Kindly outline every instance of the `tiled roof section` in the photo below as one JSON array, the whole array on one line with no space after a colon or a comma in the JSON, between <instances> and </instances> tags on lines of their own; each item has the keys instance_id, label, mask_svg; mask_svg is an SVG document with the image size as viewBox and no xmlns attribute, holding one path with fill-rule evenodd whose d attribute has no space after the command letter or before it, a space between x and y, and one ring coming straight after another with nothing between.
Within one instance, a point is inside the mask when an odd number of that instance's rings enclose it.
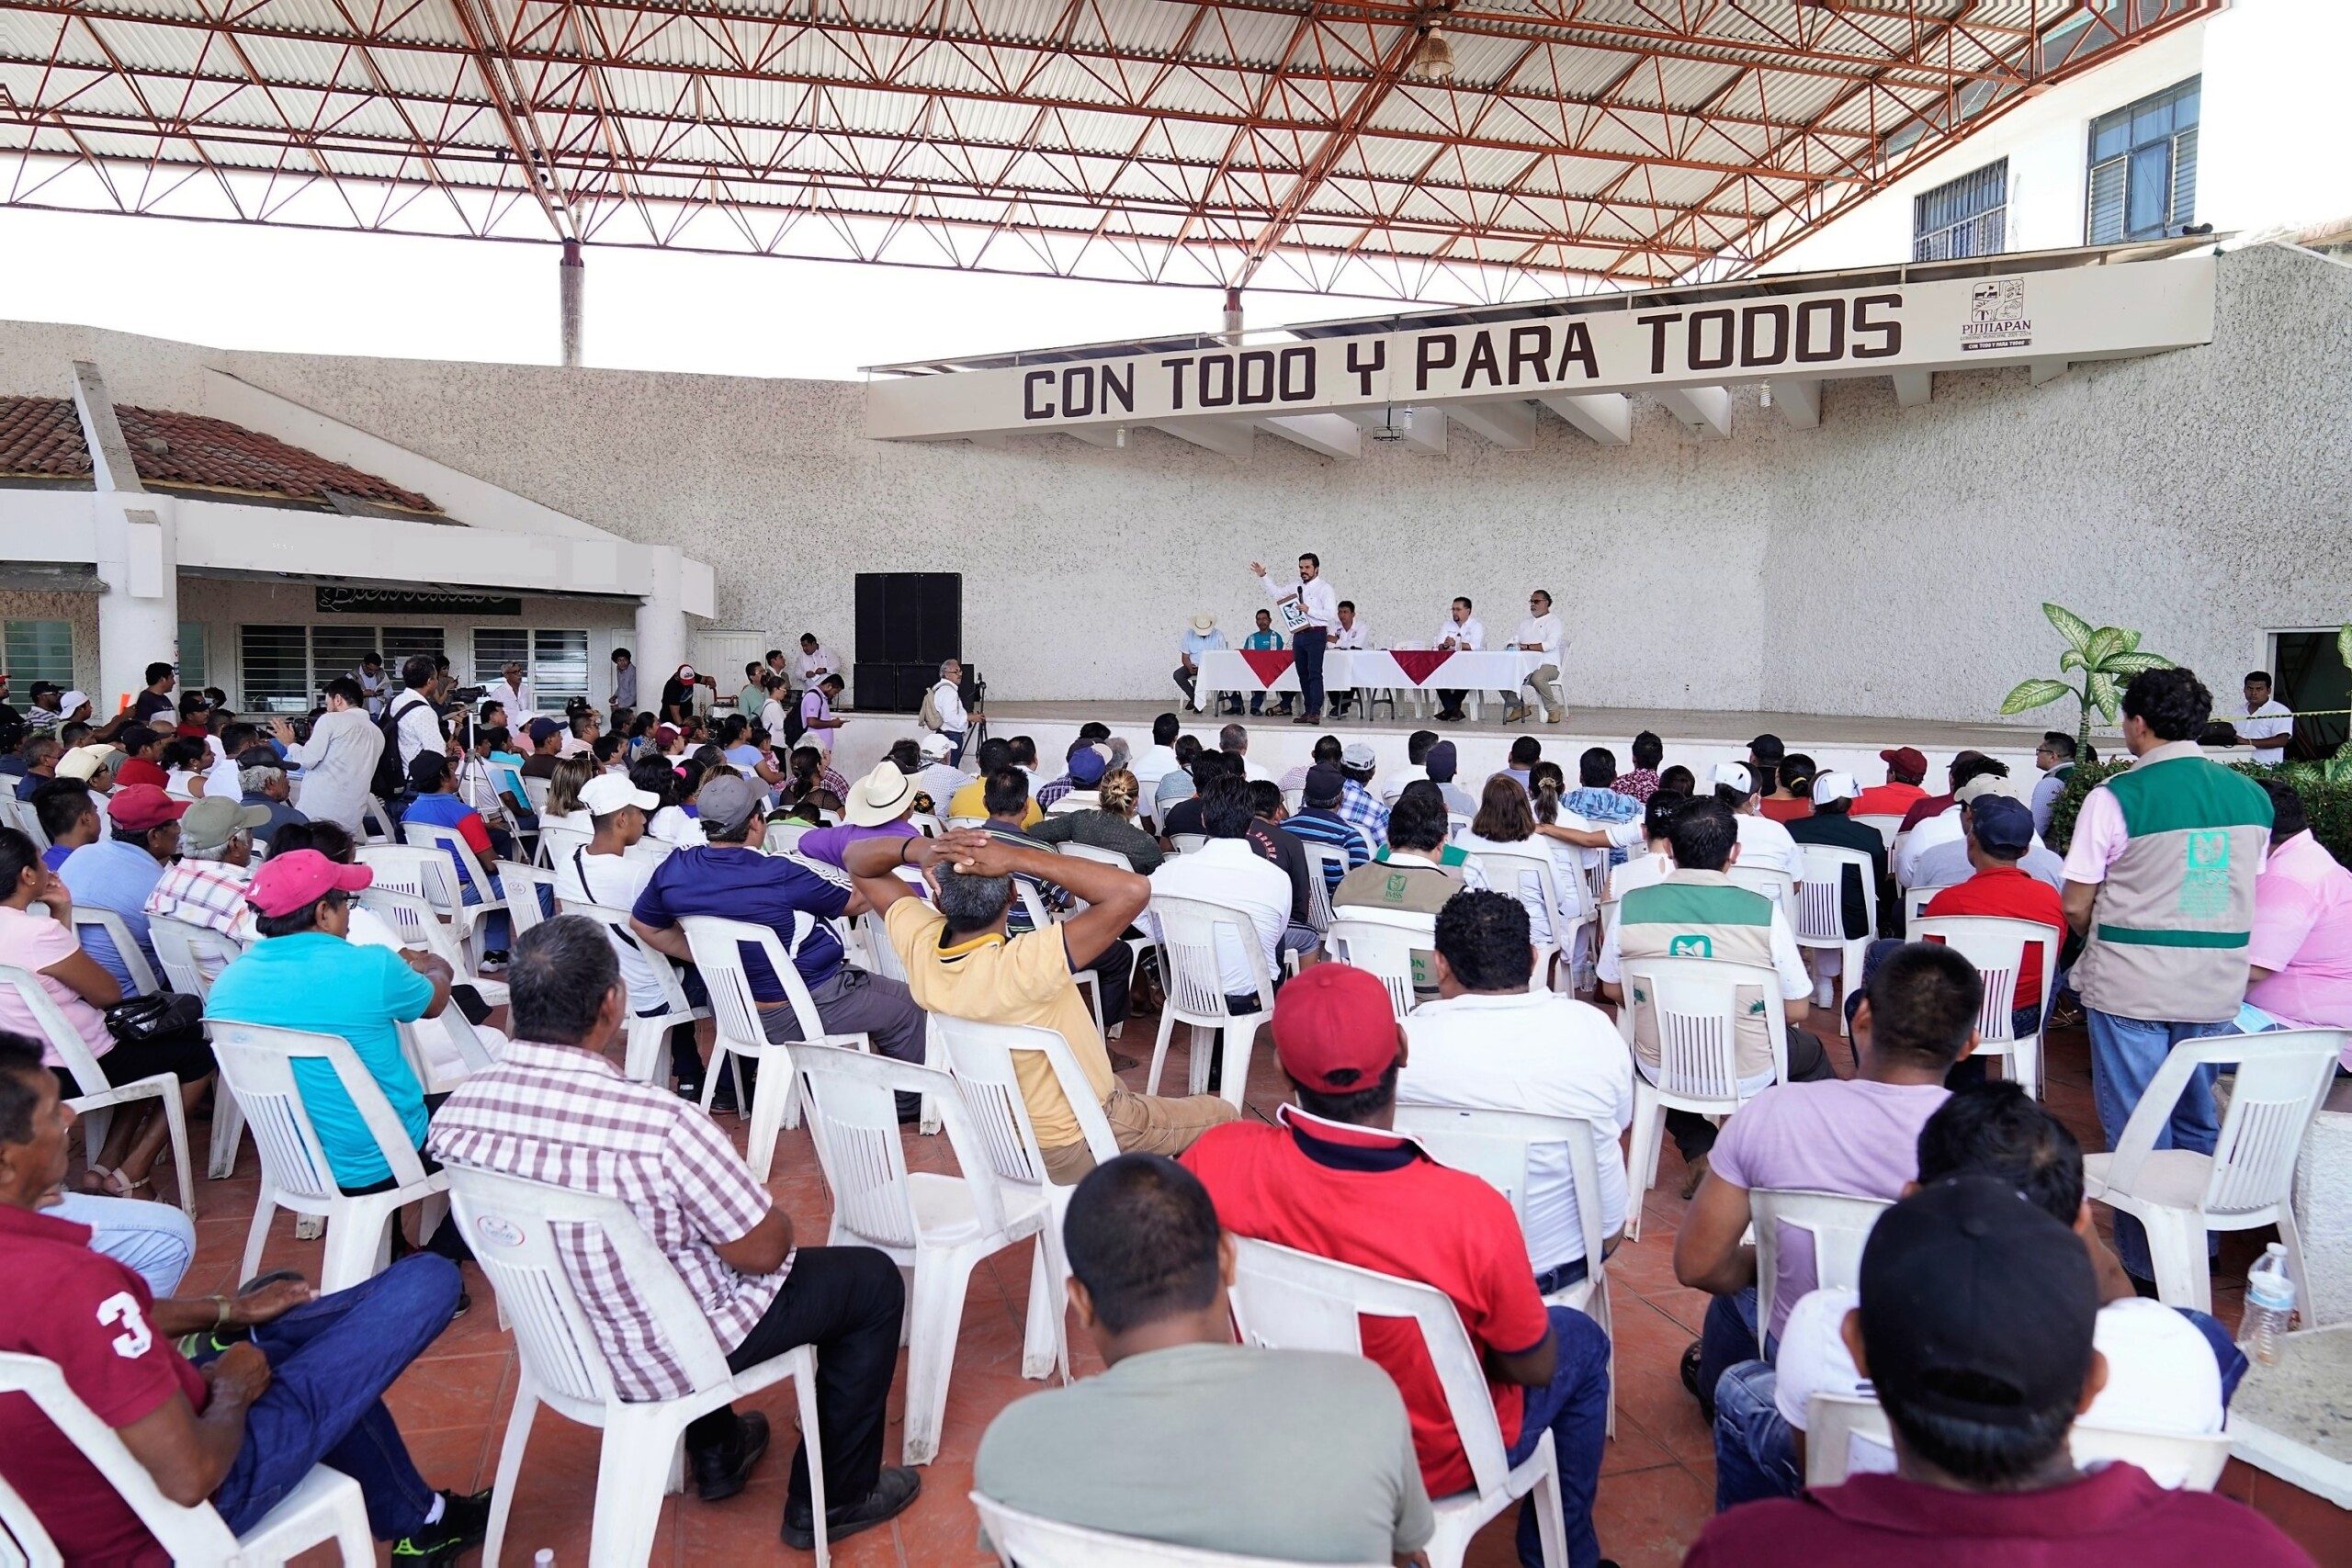
<instances>
[{"instance_id":1,"label":"tiled roof section","mask_svg":"<svg viewBox=\"0 0 2352 1568\"><path fill-rule=\"evenodd\" d=\"M378 505L427 513L441 510L429 498L355 468L228 422L206 416L117 405L116 412L139 475L146 483L279 496L332 508L330 491ZM88 476L93 468L73 402L65 398L0 397L0 473L75 479Z\"/></svg>"}]
</instances>

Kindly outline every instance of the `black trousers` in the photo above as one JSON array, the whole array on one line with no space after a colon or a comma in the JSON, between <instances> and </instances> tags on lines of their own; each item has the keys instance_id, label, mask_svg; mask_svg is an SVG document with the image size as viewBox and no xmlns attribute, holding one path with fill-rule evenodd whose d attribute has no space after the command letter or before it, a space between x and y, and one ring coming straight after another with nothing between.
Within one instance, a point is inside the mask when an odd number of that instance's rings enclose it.
<instances>
[{"instance_id":1,"label":"black trousers","mask_svg":"<svg viewBox=\"0 0 2352 1568\"><path fill-rule=\"evenodd\" d=\"M817 1353L816 1401L826 1472L828 1511L865 1499L879 1479L888 1392L896 1369L905 1286L899 1269L884 1253L867 1247L800 1247L786 1282L766 1314L728 1359L736 1372L799 1346L813 1345ZM690 1452L726 1442L735 1430L732 1411L723 1408L695 1419L684 1432ZM794 1453L786 1504L810 1502L805 1441Z\"/></svg>"},{"instance_id":2,"label":"black trousers","mask_svg":"<svg viewBox=\"0 0 2352 1568\"><path fill-rule=\"evenodd\" d=\"M1828 1060L1821 1039L1792 1025L1788 1029L1788 1059L1790 1082L1815 1082L1836 1077L1836 1073ZM1674 1140L1686 1165L1711 1151L1720 1131L1714 1123L1696 1112L1669 1109L1666 1114L1666 1131Z\"/></svg>"},{"instance_id":3,"label":"black trousers","mask_svg":"<svg viewBox=\"0 0 2352 1568\"><path fill-rule=\"evenodd\" d=\"M1310 717L1320 717L1325 708L1324 668L1329 632L1321 626L1303 626L1294 634L1292 644L1305 712Z\"/></svg>"}]
</instances>

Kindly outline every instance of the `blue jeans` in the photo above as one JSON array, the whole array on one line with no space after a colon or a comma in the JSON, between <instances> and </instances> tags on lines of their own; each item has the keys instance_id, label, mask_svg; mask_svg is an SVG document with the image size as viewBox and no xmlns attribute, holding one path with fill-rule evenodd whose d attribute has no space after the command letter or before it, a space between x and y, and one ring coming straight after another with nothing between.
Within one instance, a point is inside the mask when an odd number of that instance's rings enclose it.
<instances>
[{"instance_id":1,"label":"blue jeans","mask_svg":"<svg viewBox=\"0 0 2352 1568\"><path fill-rule=\"evenodd\" d=\"M459 1292L460 1270L445 1258L417 1252L361 1284L327 1295L254 1330L251 1337L269 1360L273 1381L248 1412L243 1444L211 1501L233 1534L250 1530L322 1461L359 1483L372 1531L379 1540L397 1540L422 1529L435 1495L415 1470L381 1394L451 1322Z\"/></svg>"},{"instance_id":2,"label":"blue jeans","mask_svg":"<svg viewBox=\"0 0 2352 1568\"><path fill-rule=\"evenodd\" d=\"M1702 1322L1698 1381L1703 1405L1711 1403L1715 1388L1724 1374L1738 1363L1758 1359L1772 1360L1778 1342L1764 1340L1758 1323L1758 1302L1756 1289L1752 1285L1732 1295L1713 1297Z\"/></svg>"},{"instance_id":3,"label":"blue jeans","mask_svg":"<svg viewBox=\"0 0 2352 1568\"><path fill-rule=\"evenodd\" d=\"M959 767L965 749L967 732L941 730L941 734L952 746L947 761L950 767ZM945 813L943 809L939 814L944 819Z\"/></svg>"},{"instance_id":4,"label":"blue jeans","mask_svg":"<svg viewBox=\"0 0 2352 1568\"><path fill-rule=\"evenodd\" d=\"M1608 1392L1609 1339L1592 1318L1565 1306L1547 1309L1558 1352L1555 1374L1548 1385L1525 1389L1521 1435L1506 1454L1513 1467L1527 1461L1545 1429L1553 1432L1571 1568L1595 1568L1601 1559L1591 1516L1605 1439ZM1523 1502L1517 1528L1517 1550L1522 1568L1544 1568L1534 1502Z\"/></svg>"},{"instance_id":5,"label":"blue jeans","mask_svg":"<svg viewBox=\"0 0 2352 1568\"><path fill-rule=\"evenodd\" d=\"M1758 1359L1736 1363L1725 1371L1714 1388L1716 1412L1713 1433L1717 1470L1715 1507L1718 1513L1746 1502L1798 1495L1804 1477L1796 1455L1793 1432L1775 1404L1776 1373L1771 1363Z\"/></svg>"},{"instance_id":6,"label":"blue jeans","mask_svg":"<svg viewBox=\"0 0 2352 1568\"><path fill-rule=\"evenodd\" d=\"M177 1207L158 1201L117 1198L69 1190L59 1204L42 1211L49 1217L91 1228L90 1248L139 1273L158 1299L174 1295L192 1259L197 1243L192 1221Z\"/></svg>"},{"instance_id":7,"label":"blue jeans","mask_svg":"<svg viewBox=\"0 0 2352 1568\"><path fill-rule=\"evenodd\" d=\"M2113 1149L2130 1118L2173 1047L2181 1042L2233 1032L2234 1020L2206 1023L2141 1021L2084 1008L2090 1042L2095 1103L2109 1148ZM2208 1066L2193 1074L2154 1145L2212 1154L2219 1136L2211 1091L2217 1070ZM2113 1219L2118 1257L2127 1271L2142 1280L2154 1278L2154 1269L2144 1231L2138 1221L2118 1211ZM2218 1238L2208 1233L2209 1254L2218 1251Z\"/></svg>"}]
</instances>

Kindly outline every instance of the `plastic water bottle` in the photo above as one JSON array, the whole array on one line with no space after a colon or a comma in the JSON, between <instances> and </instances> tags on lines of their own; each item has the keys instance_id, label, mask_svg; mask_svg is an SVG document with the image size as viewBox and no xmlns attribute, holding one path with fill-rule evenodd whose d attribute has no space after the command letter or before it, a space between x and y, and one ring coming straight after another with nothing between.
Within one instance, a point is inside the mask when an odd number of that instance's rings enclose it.
<instances>
[{"instance_id":1,"label":"plastic water bottle","mask_svg":"<svg viewBox=\"0 0 2352 1568\"><path fill-rule=\"evenodd\" d=\"M2248 1275L2245 1306L2238 1343L2255 1364L2274 1365L2278 1358L2280 1341L2287 1335L2295 1308L2295 1292L2292 1280L2287 1272L2283 1244L2272 1243Z\"/></svg>"},{"instance_id":2,"label":"plastic water bottle","mask_svg":"<svg viewBox=\"0 0 2352 1568\"><path fill-rule=\"evenodd\" d=\"M555 1568L555 1553L551 1548L541 1548L535 1552L533 1560L534 1568Z\"/></svg>"}]
</instances>

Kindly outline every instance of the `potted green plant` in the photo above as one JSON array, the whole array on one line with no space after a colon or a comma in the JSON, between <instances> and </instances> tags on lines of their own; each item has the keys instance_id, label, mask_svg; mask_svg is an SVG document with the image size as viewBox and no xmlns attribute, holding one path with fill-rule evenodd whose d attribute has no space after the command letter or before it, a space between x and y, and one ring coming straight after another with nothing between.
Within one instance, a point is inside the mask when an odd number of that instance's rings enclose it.
<instances>
[{"instance_id":1,"label":"potted green plant","mask_svg":"<svg viewBox=\"0 0 2352 1568\"><path fill-rule=\"evenodd\" d=\"M2063 679L2033 678L2020 682L2005 698L1999 711L2005 717L2073 697L2081 705L2076 743L2087 752L2094 711L2110 725L2117 719L2122 689L2132 677L2148 670L2170 667L2173 661L2163 656L2138 650L2142 633L2111 626L2094 627L2082 617L2056 604L2043 603L2041 611L2068 644L2060 660L2060 671L2081 671L2080 687Z\"/></svg>"}]
</instances>

